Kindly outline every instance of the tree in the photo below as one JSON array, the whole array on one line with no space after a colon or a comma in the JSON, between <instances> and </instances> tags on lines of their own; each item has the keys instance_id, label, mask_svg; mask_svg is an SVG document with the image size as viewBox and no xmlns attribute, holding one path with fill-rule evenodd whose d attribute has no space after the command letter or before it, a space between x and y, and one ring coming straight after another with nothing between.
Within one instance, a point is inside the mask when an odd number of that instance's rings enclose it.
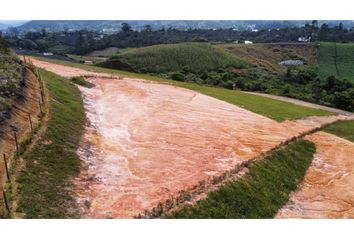
<instances>
[{"instance_id":1,"label":"tree","mask_svg":"<svg viewBox=\"0 0 354 240\"><path fill-rule=\"evenodd\" d=\"M127 32L131 31L131 26L129 24L124 22L125 23L120 24L122 25L121 29L123 32Z\"/></svg>"},{"instance_id":2,"label":"tree","mask_svg":"<svg viewBox=\"0 0 354 240\"><path fill-rule=\"evenodd\" d=\"M313 20L312 23L312 27L314 28L318 28L318 21L317 20Z\"/></svg>"},{"instance_id":3,"label":"tree","mask_svg":"<svg viewBox=\"0 0 354 240\"><path fill-rule=\"evenodd\" d=\"M152 30L152 29L151 25L145 25L144 27L144 31L149 32L153 31Z\"/></svg>"}]
</instances>

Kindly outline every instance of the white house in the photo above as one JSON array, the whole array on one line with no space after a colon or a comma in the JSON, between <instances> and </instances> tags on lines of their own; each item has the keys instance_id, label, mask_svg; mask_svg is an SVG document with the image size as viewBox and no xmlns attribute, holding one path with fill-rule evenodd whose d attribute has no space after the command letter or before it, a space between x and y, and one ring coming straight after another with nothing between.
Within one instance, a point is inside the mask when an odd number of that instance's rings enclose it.
<instances>
[{"instance_id":1,"label":"white house","mask_svg":"<svg viewBox=\"0 0 354 240\"><path fill-rule=\"evenodd\" d=\"M246 40L245 39L244 44L253 44L253 42L251 41Z\"/></svg>"}]
</instances>

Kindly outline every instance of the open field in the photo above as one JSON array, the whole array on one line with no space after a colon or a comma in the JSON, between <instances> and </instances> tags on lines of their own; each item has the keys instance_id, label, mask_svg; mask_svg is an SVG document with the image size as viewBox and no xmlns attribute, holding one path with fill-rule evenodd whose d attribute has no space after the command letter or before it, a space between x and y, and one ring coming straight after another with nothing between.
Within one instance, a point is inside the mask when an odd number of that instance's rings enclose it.
<instances>
[{"instance_id":1,"label":"open field","mask_svg":"<svg viewBox=\"0 0 354 240\"><path fill-rule=\"evenodd\" d=\"M74 180L78 204L84 217L103 218L133 217L171 198L179 195L181 190L187 190L193 188L203 181L209 181L277 147L284 142L312 131L324 125L346 118L342 116L314 117L280 123L233 105L187 89L157 82L133 78L119 78L109 74L89 72L81 69L43 62L33 59L33 64L69 78L78 75L86 76L86 80L96 85L92 88L80 87L84 101L84 105L89 124L86 125L78 153L84 165L79 177Z\"/></svg>"},{"instance_id":2,"label":"open field","mask_svg":"<svg viewBox=\"0 0 354 240\"><path fill-rule=\"evenodd\" d=\"M80 172L80 160L76 153L84 123L84 113L80 93L76 86L71 83L67 80L47 71L41 70L40 73L45 82L50 96L49 111L49 120L47 124L46 134L38 141L31 151L26 153L23 157L25 164L17 179L19 196L18 197L18 206L17 211L23 214L25 218L54 218L77 217L78 213L76 208L70 180Z\"/></svg>"},{"instance_id":3,"label":"open field","mask_svg":"<svg viewBox=\"0 0 354 240\"><path fill-rule=\"evenodd\" d=\"M227 102L273 119L279 121L303 118L303 117L316 115L319 116L327 116L332 114L322 110L300 106L282 101L274 100L266 97L256 96L239 91L235 91L219 88L208 87L199 85L198 84L182 82L170 80L144 74L140 74L134 73L91 66L56 60L39 58L36 58L49 62L77 68L98 73L117 74L117 75L132 78L142 78L159 82L172 84L181 87L187 88L213 97ZM72 75L78 75L81 73L78 72Z\"/></svg>"},{"instance_id":4,"label":"open field","mask_svg":"<svg viewBox=\"0 0 354 240\"><path fill-rule=\"evenodd\" d=\"M247 171L243 177L234 181L230 181L215 191L209 193L207 197L192 206L188 205L168 216L172 218L273 218L280 207L287 203L289 193L297 189L297 185L301 182L306 171L311 162L315 149L314 144L308 141L300 140L272 153L271 155L260 161L250 164Z\"/></svg>"},{"instance_id":5,"label":"open field","mask_svg":"<svg viewBox=\"0 0 354 240\"><path fill-rule=\"evenodd\" d=\"M353 190L354 176L354 143L344 139L335 136L331 134L320 131L305 137L306 140L313 142L316 146L316 153L311 165L307 171L303 183L297 191L290 195L290 201L277 214L277 218L354 218L354 194Z\"/></svg>"},{"instance_id":6,"label":"open field","mask_svg":"<svg viewBox=\"0 0 354 240\"><path fill-rule=\"evenodd\" d=\"M321 77L327 77L332 75L341 78L345 78L354 82L354 43L342 43L320 42L319 63L319 72Z\"/></svg>"}]
</instances>

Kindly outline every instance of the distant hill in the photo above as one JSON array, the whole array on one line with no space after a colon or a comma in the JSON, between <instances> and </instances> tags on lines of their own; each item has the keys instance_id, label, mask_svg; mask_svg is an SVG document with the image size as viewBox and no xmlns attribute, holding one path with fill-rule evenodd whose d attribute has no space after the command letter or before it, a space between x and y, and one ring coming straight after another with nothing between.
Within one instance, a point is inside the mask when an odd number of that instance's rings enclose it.
<instances>
[{"instance_id":1,"label":"distant hill","mask_svg":"<svg viewBox=\"0 0 354 240\"><path fill-rule=\"evenodd\" d=\"M4 30L8 28L9 27L17 27L24 24L25 23L29 21L19 20L0 20L0 30Z\"/></svg>"},{"instance_id":2,"label":"distant hill","mask_svg":"<svg viewBox=\"0 0 354 240\"><path fill-rule=\"evenodd\" d=\"M109 32L115 32L120 31L122 22L127 22L135 30L139 30L143 29L145 25L150 25L152 29L173 28L184 30L190 28L208 29L219 28L234 28L239 30L254 29L296 27L302 26L307 23L311 23L311 21L295 21L271 20L267 21L253 20L255 21L247 20L181 20L131 20L127 21L121 20L34 20L26 23L19 27L18 29L25 32L30 31L38 31L45 29L50 32L57 32L67 30L71 30L71 31L84 29L91 30ZM327 21L331 25L337 25L341 22L343 22L345 27L350 27L354 26L354 21ZM321 25L324 21L319 21Z\"/></svg>"},{"instance_id":3,"label":"distant hill","mask_svg":"<svg viewBox=\"0 0 354 240\"><path fill-rule=\"evenodd\" d=\"M208 70L215 70L219 68L225 68L229 67L242 68L246 67L246 63L235 56L208 43L181 43L177 44L164 44L141 48L129 49L123 51L113 56L101 65L105 67L141 72L162 73L170 73L184 69L189 72L198 73Z\"/></svg>"}]
</instances>

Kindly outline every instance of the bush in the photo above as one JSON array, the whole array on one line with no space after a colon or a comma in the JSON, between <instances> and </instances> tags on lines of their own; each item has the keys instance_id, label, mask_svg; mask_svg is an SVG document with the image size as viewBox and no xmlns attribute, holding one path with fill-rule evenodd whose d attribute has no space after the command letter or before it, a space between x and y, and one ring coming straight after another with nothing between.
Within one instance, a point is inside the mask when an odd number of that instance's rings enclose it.
<instances>
[{"instance_id":1,"label":"bush","mask_svg":"<svg viewBox=\"0 0 354 240\"><path fill-rule=\"evenodd\" d=\"M170 78L174 80L180 81L184 81L185 79L185 75L183 73L179 72L174 72L170 74Z\"/></svg>"},{"instance_id":2,"label":"bush","mask_svg":"<svg viewBox=\"0 0 354 240\"><path fill-rule=\"evenodd\" d=\"M91 88L95 86L95 85L85 80L84 77L80 76L76 76L78 77L73 77L69 80L72 80L70 81L78 85L83 86L89 88Z\"/></svg>"}]
</instances>

